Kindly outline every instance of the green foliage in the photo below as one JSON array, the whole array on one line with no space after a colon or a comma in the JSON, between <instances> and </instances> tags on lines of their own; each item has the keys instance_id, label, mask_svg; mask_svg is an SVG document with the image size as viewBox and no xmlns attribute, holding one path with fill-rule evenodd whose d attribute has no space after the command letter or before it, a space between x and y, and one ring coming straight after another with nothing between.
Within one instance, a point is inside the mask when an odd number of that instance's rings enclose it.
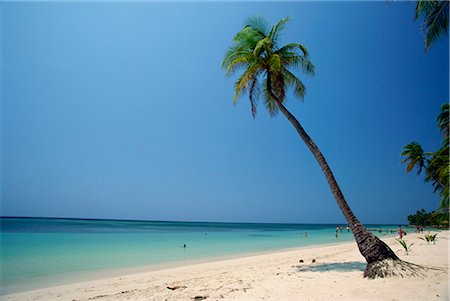
<instances>
[{"instance_id":1,"label":"green foliage","mask_svg":"<svg viewBox=\"0 0 450 301\"><path fill-rule=\"evenodd\" d=\"M436 240L437 234L427 234L429 235L425 235L424 238L420 237L418 238L426 241L427 241L428 245L431 242L433 242L434 245L436 242Z\"/></svg>"},{"instance_id":2,"label":"green foliage","mask_svg":"<svg viewBox=\"0 0 450 301\"><path fill-rule=\"evenodd\" d=\"M277 115L278 107L277 102L284 103L287 89L292 88L295 96L302 100L305 95L306 89L302 82L293 72L296 68L308 75L314 75L314 66L309 59L309 54L305 46L297 43L291 43L280 47L280 35L290 18L283 18L275 25L270 27L265 19L258 17L248 18L241 30L234 36L232 44L226 52L222 65L228 77L240 70L244 71L235 83L234 103L238 100L240 96L248 93L253 117L256 117L256 106L262 91L263 100L266 107L271 116Z\"/></svg>"},{"instance_id":3,"label":"green foliage","mask_svg":"<svg viewBox=\"0 0 450 301\"><path fill-rule=\"evenodd\" d=\"M443 135L443 141L440 149L435 152L429 152L425 153L420 145L416 142L412 142L405 146L403 151L401 154L404 158L400 163L407 163L406 171L409 172L416 168L418 176L424 169L425 173L425 182L431 182L435 192L439 192L441 196L440 207L448 210L449 206L449 104L448 103L441 105L441 111L437 118L437 125Z\"/></svg>"},{"instance_id":4,"label":"green foliage","mask_svg":"<svg viewBox=\"0 0 450 301\"><path fill-rule=\"evenodd\" d=\"M405 146L404 145L404 150L401 154L401 156L406 157L400 162L403 163L408 162L406 169L407 172L411 172L414 168L417 168L417 174L419 175L422 171L425 166L429 163L429 160L424 153L423 149L422 149L421 145L416 142L411 142L411 143Z\"/></svg>"},{"instance_id":5,"label":"green foliage","mask_svg":"<svg viewBox=\"0 0 450 301\"><path fill-rule=\"evenodd\" d=\"M406 255L409 255L409 253L411 250L412 245L414 245L412 242L409 246L407 243L407 242L402 239L396 239L404 249L406 253Z\"/></svg>"},{"instance_id":6,"label":"green foliage","mask_svg":"<svg viewBox=\"0 0 450 301\"><path fill-rule=\"evenodd\" d=\"M444 139L444 143L443 144L448 146L449 144L449 103L446 103L441 106L441 113L437 116L438 126L440 130L443 134Z\"/></svg>"},{"instance_id":7,"label":"green foliage","mask_svg":"<svg viewBox=\"0 0 450 301\"><path fill-rule=\"evenodd\" d=\"M449 223L449 214L448 210L442 210L427 212L423 209L422 209L414 214L407 216L410 225L426 227L448 227Z\"/></svg>"},{"instance_id":8,"label":"green foliage","mask_svg":"<svg viewBox=\"0 0 450 301\"><path fill-rule=\"evenodd\" d=\"M420 18L423 19L422 25L422 29L425 35L425 49L428 50L434 42L447 33L448 33L448 24L449 0L420 0L417 2L415 18L416 20Z\"/></svg>"}]
</instances>

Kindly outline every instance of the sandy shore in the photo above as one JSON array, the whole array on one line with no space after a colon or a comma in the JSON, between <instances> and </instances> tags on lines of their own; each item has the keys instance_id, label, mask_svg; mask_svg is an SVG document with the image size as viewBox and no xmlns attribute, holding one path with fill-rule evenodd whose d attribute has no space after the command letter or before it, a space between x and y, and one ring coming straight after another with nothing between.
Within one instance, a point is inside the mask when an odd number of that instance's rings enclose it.
<instances>
[{"instance_id":1,"label":"sandy shore","mask_svg":"<svg viewBox=\"0 0 450 301\"><path fill-rule=\"evenodd\" d=\"M448 269L448 258L449 231L443 231L438 234L438 241L435 246L419 239L420 234L409 234L404 239L409 243L415 243L407 256L393 237L384 239L401 259L418 264L443 268L443 271L429 270L424 278L395 278L370 280L362 278L365 263L355 243L349 243L327 246L300 249L193 265L148 272L30 291L28 292L3 296L2 300L118 300L203 300L262 300L392 300L449 300Z\"/></svg>"}]
</instances>

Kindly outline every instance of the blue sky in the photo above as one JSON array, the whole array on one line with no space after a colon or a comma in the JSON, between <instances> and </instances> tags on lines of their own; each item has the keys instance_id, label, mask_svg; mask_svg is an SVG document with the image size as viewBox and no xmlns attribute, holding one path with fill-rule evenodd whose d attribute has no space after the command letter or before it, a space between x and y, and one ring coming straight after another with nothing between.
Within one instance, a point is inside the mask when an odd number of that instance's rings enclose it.
<instances>
[{"instance_id":1,"label":"blue sky","mask_svg":"<svg viewBox=\"0 0 450 301\"><path fill-rule=\"evenodd\" d=\"M2 3L2 176L1 215L205 221L340 223L344 221L318 165L283 115L271 118L260 103L257 119L252 119L248 100L244 96L235 107L232 103L234 78L225 78L221 65L224 53L247 16L263 16L273 23L286 16L292 17L283 37L283 42L301 42L308 48L316 68L316 76L308 79L299 74L308 88L304 103L289 96L287 106L299 120L325 155L351 207L363 223L406 223L406 216L422 208L435 210L439 199L421 177L406 173L400 156L403 146L412 141L419 141L427 151L439 148L440 139L435 120L441 104L448 101L448 38L442 39L426 54L418 22L413 21L414 3L381 2L225 2L169 3L153 2L117 3Z\"/></svg>"}]
</instances>

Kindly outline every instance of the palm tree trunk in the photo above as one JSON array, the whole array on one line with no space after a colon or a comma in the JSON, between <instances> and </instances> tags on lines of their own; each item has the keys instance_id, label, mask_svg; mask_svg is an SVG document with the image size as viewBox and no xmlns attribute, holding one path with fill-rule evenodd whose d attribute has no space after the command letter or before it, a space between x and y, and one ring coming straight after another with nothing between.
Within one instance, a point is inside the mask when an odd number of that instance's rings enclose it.
<instances>
[{"instance_id":1,"label":"palm tree trunk","mask_svg":"<svg viewBox=\"0 0 450 301\"><path fill-rule=\"evenodd\" d=\"M386 259L398 259L394 252L382 241L365 228L356 217L348 205L342 192L330 168L323 155L316 145L305 131L298 121L286 108L279 100L276 100L277 105L280 110L288 119L294 127L317 161L324 174L338 205L352 230L359 249L361 253L369 264L370 263Z\"/></svg>"},{"instance_id":2,"label":"palm tree trunk","mask_svg":"<svg viewBox=\"0 0 450 301\"><path fill-rule=\"evenodd\" d=\"M294 127L317 161L323 172L329 185L333 195L339 207L351 228L361 254L366 260L368 264L364 276L371 277L368 274L368 269L373 264L388 259L395 260L399 260L395 253L382 241L365 228L356 217L348 205L330 168L321 152L297 120L286 108L279 99L273 92L270 87L270 78L268 78L268 90L280 110L291 123Z\"/></svg>"},{"instance_id":3,"label":"palm tree trunk","mask_svg":"<svg viewBox=\"0 0 450 301\"><path fill-rule=\"evenodd\" d=\"M446 188L445 185L438 180L433 177L433 176L426 167L424 167L426 174L434 181L440 186L441 186L442 189L445 189Z\"/></svg>"}]
</instances>

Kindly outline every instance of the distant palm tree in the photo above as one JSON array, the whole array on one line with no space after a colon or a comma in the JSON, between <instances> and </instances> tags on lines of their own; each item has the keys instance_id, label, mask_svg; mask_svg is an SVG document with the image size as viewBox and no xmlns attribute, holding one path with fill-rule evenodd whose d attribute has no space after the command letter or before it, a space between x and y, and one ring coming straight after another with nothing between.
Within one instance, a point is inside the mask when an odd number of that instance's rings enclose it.
<instances>
[{"instance_id":1,"label":"distant palm tree","mask_svg":"<svg viewBox=\"0 0 450 301\"><path fill-rule=\"evenodd\" d=\"M413 266L400 260L392 250L382 241L365 228L356 217L348 205L329 166L320 150L297 120L285 107L287 89L292 87L294 95L301 99L305 96L306 89L301 80L292 73L291 69L299 69L309 75L314 75L314 66L309 59L308 51L302 44L292 43L282 46L280 44L280 35L289 18L281 19L275 26L269 27L266 21L261 18L249 18L242 29L235 35L232 46L227 51L222 65L228 75L232 75L238 70L243 69L243 73L235 83L234 103L243 93L248 93L253 117L256 113L256 105L262 89L264 105L272 117L280 110L294 127L319 164L323 172L338 205L352 230L360 252L368 263L364 273L365 277L373 278L390 276L407 271L414 275L417 266Z\"/></svg>"},{"instance_id":2,"label":"distant palm tree","mask_svg":"<svg viewBox=\"0 0 450 301\"><path fill-rule=\"evenodd\" d=\"M404 147L404 151L400 154L405 158L400 162L403 163L408 162L406 169L407 172L411 172L414 168L417 168L417 174L419 175L424 168L426 171L426 167L429 162L429 161L426 157L422 148L421 145L416 142L412 142L405 146Z\"/></svg>"},{"instance_id":3,"label":"distant palm tree","mask_svg":"<svg viewBox=\"0 0 450 301\"><path fill-rule=\"evenodd\" d=\"M443 141L442 146L438 151L425 153L422 148L417 142L413 142L405 146L403 151L401 154L404 158L400 163L408 163L405 171L409 172L416 168L418 176L423 169L426 173L425 180L427 182L431 182L435 189L434 192L438 191L442 198L441 199L440 204L441 208L448 210L449 206L449 104L446 103L441 106L441 111L437 118L438 127L443 134Z\"/></svg>"},{"instance_id":4,"label":"distant palm tree","mask_svg":"<svg viewBox=\"0 0 450 301\"><path fill-rule=\"evenodd\" d=\"M448 0L419 0L417 3L415 17L416 20L422 17L424 18L423 25L423 29L425 33L425 49L429 50L432 44L440 37L448 32L448 24L449 2Z\"/></svg>"},{"instance_id":5,"label":"distant palm tree","mask_svg":"<svg viewBox=\"0 0 450 301\"><path fill-rule=\"evenodd\" d=\"M407 172L411 172L415 168L417 168L417 175L419 175L423 169L425 170L427 179L437 183L441 188L445 188L445 185L439 181L439 179L436 174L430 171L431 170L430 165L431 161L426 157L430 155L435 155L435 153L424 153L423 149L422 149L421 145L416 142L412 142L405 146L404 147L404 151L400 154L405 158L400 162L403 163L408 162L406 169Z\"/></svg>"}]
</instances>

